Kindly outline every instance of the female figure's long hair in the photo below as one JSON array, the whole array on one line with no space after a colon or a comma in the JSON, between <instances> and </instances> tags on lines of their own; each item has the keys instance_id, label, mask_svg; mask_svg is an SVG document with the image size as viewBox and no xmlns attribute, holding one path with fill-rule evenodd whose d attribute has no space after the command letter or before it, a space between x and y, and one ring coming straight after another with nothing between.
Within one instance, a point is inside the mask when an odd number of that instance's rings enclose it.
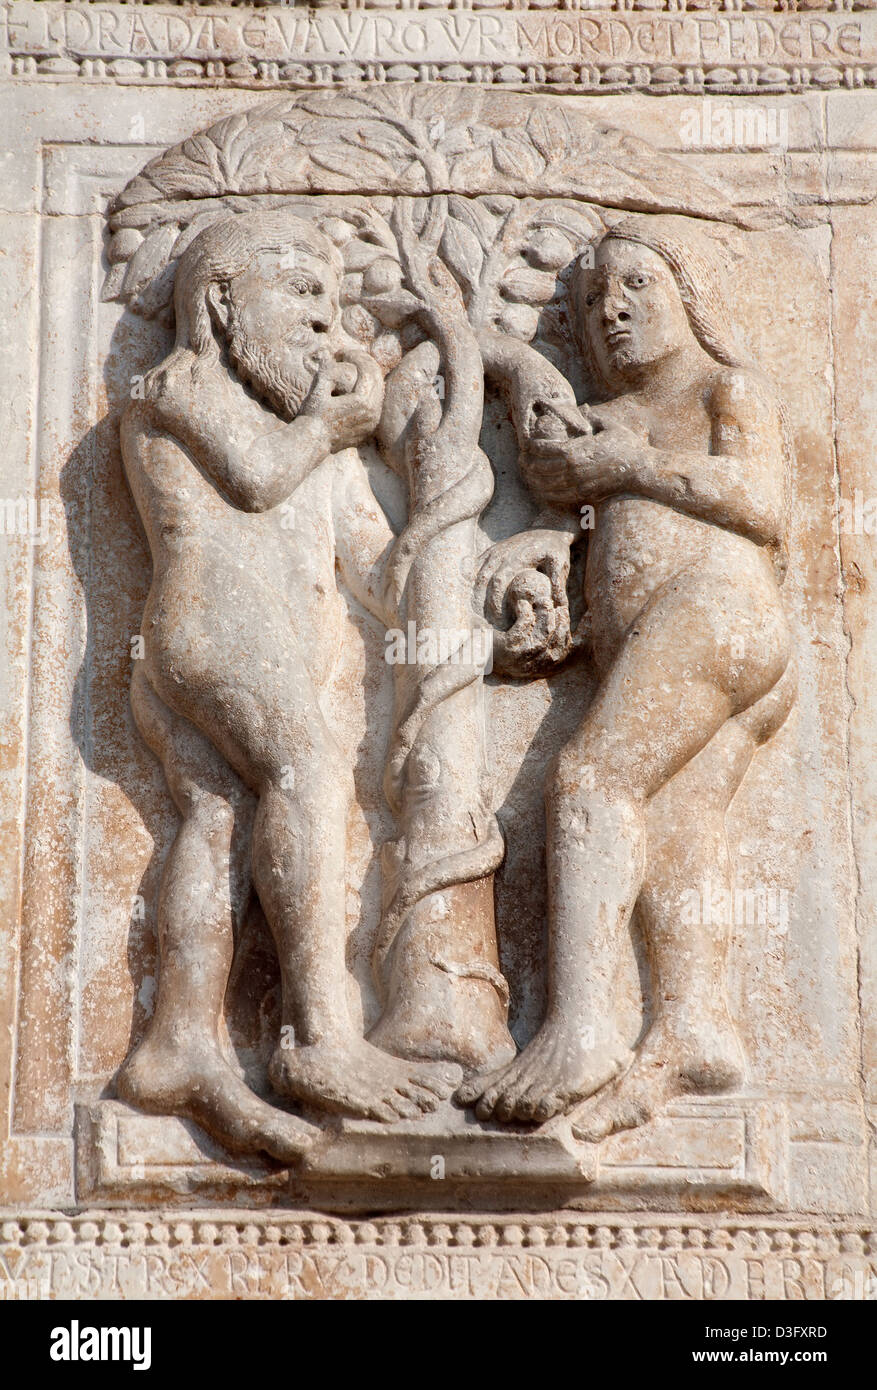
<instances>
[{"instance_id":1,"label":"female figure's long hair","mask_svg":"<svg viewBox=\"0 0 877 1390\"><path fill-rule=\"evenodd\" d=\"M784 512L788 516L794 461L794 446L788 417L781 395L765 372L748 355L741 345L725 291L725 272L719 258L718 249L689 219L676 215L633 215L624 218L605 233L600 244L614 239L641 244L660 256L671 270L694 337L714 360L729 367L745 370L776 410L780 424L784 461ZM610 386L600 369L586 331L583 291L586 273L578 264L569 278L569 296L571 327L595 387L609 395ZM776 557L778 576L783 579L789 561L785 541Z\"/></svg>"}]
</instances>

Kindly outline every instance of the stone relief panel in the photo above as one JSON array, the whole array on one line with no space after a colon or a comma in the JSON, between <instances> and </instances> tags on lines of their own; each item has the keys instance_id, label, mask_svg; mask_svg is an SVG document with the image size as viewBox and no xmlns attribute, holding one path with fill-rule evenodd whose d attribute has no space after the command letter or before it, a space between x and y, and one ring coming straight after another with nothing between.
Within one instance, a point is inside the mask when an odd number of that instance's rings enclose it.
<instances>
[{"instance_id":1,"label":"stone relief panel","mask_svg":"<svg viewBox=\"0 0 877 1390\"><path fill-rule=\"evenodd\" d=\"M163 822L146 914L158 937L158 971L148 967L149 930L132 931L132 1035L112 1045L107 1098L81 1107L78 1138L84 1186L104 1195L277 1190L341 1201L382 1174L388 1202L435 1202L435 1159L460 1180L511 1206L522 1179L561 1201L626 1202L679 1191L679 1142L703 1199L782 1209L820 1105L849 1116L849 1146L858 1146L854 1027L843 991L816 985L813 961L830 948L842 973L853 954L847 910L824 878L844 874L832 824L808 852L806 749L839 701L838 668L814 662L812 642L838 643L812 544L826 522L826 400L813 397L809 433L777 381L799 335L827 362L819 238L755 229L724 192L644 144L542 99L399 87L367 95L293 95L232 116L153 160L116 198L110 215L105 296L130 306L115 335L123 357L139 334L144 365L120 424L125 473L150 550L152 580L132 650L131 707L140 733L165 770ZM770 305L778 284L794 306L781 322Z\"/></svg>"}]
</instances>

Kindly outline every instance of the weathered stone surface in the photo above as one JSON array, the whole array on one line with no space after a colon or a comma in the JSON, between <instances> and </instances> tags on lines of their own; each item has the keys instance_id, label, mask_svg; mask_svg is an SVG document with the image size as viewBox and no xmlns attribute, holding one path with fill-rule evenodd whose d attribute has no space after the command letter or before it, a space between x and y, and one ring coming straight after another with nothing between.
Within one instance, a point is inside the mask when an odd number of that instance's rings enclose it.
<instances>
[{"instance_id":1,"label":"weathered stone surface","mask_svg":"<svg viewBox=\"0 0 877 1390\"><path fill-rule=\"evenodd\" d=\"M2 34L11 73L57 80L108 78L121 82L224 82L275 85L312 81L319 85L426 79L613 90L650 85L662 93L677 90L739 91L874 84L877 58L877 22L867 6L854 12L789 13L786 4L727 14L715 4L672 5L609 3L520 9L512 4L453 8L377 5L213 9L182 13L172 5L127 8L117 5L68 6L60 3L18 3L2 7Z\"/></svg>"},{"instance_id":2,"label":"weathered stone surface","mask_svg":"<svg viewBox=\"0 0 877 1390\"><path fill-rule=\"evenodd\" d=\"M752 1222L746 1225L645 1218L595 1224L581 1216L456 1218L442 1214L403 1219L346 1222L298 1211L266 1214L228 1210L178 1219L173 1215L96 1210L81 1218L34 1212L3 1223L0 1286L7 1300L35 1297L313 1299L330 1298L556 1300L850 1300L874 1297L875 1235L848 1224Z\"/></svg>"},{"instance_id":3,"label":"weathered stone surface","mask_svg":"<svg viewBox=\"0 0 877 1390\"><path fill-rule=\"evenodd\" d=\"M3 5L0 96L10 140L0 217L4 257L2 383L12 406L2 474L5 663L2 678L0 1081L6 1101L0 1168L0 1291L18 1297L873 1298L874 920L870 577L877 512L869 479L873 97L875 61L871 11L179 6Z\"/></svg>"}]
</instances>

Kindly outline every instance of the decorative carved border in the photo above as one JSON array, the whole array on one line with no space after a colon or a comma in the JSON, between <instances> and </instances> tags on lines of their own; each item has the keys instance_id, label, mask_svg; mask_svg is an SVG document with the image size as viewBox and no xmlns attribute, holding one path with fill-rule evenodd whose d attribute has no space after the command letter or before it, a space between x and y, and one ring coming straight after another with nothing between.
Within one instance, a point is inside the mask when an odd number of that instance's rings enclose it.
<instances>
[{"instance_id":1,"label":"decorative carved border","mask_svg":"<svg viewBox=\"0 0 877 1390\"><path fill-rule=\"evenodd\" d=\"M752 1219L734 1221L648 1216L627 1218L560 1215L493 1217L413 1214L407 1218L340 1219L296 1211L162 1214L94 1210L62 1215L42 1213L0 1215L0 1300L59 1297L123 1299L149 1297L320 1299L356 1296L377 1298L638 1300L642 1299L705 1300L718 1299L861 1300L877 1298L877 1232L866 1226Z\"/></svg>"},{"instance_id":2,"label":"decorative carved border","mask_svg":"<svg viewBox=\"0 0 877 1390\"><path fill-rule=\"evenodd\" d=\"M178 1247L215 1246L305 1247L360 1244L388 1247L419 1245L463 1249L496 1247L665 1250L716 1250L762 1254L877 1257L877 1229L854 1223L748 1217L731 1220L661 1214L621 1216L568 1213L490 1215L418 1212L403 1216L344 1218L307 1211L204 1210L181 1213L88 1209L78 1212L0 1212L0 1239L7 1247L86 1245L124 1248L133 1245Z\"/></svg>"},{"instance_id":3,"label":"decorative carved border","mask_svg":"<svg viewBox=\"0 0 877 1390\"><path fill-rule=\"evenodd\" d=\"M439 8L458 10L493 10L628 11L632 10L681 12L686 11L770 11L782 13L802 11L815 12L857 11L877 8L877 0L796 0L225 0L218 8L254 9L276 7L313 7L344 10L433 10ZM177 7L208 4L211 0L113 0L116 4L125 6L162 4ZM108 0L60 0L66 4L106 4ZM51 0L35 0L37 4Z\"/></svg>"},{"instance_id":4,"label":"decorative carved border","mask_svg":"<svg viewBox=\"0 0 877 1390\"><path fill-rule=\"evenodd\" d=\"M508 7L462 3L439 7L430 3L307 8L286 4L252 8L109 4L70 7L62 0L0 4L0 75L13 78L115 82L126 84L231 85L261 89L394 82L463 82L600 94L646 89L650 94L713 93L744 95L877 86L877 0L815 11L795 0L743 9L744 0L726 0L726 8L635 0L635 4Z\"/></svg>"},{"instance_id":5,"label":"decorative carved border","mask_svg":"<svg viewBox=\"0 0 877 1390\"><path fill-rule=\"evenodd\" d=\"M511 89L533 88L610 95L633 90L665 95L718 93L724 95L780 94L877 86L877 67L836 69L828 67L814 72L804 68L663 68L656 71L640 65L602 69L592 66L483 64L364 64L332 63L315 65L181 60L171 63L153 60L36 59L29 56L11 56L10 77L79 77L89 80L125 81L126 85L226 85L264 90L306 87L346 87L361 82L366 84L420 81L472 82L481 85L500 84Z\"/></svg>"}]
</instances>

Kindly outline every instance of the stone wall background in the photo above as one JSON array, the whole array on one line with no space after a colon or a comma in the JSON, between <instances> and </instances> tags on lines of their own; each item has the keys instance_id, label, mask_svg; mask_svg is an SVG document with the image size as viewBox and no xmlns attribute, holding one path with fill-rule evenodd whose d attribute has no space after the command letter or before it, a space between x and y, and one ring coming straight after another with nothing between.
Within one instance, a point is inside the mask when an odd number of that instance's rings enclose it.
<instances>
[{"instance_id":1,"label":"stone wall background","mask_svg":"<svg viewBox=\"0 0 877 1390\"><path fill-rule=\"evenodd\" d=\"M788 933L748 927L732 953L729 997L751 1049L753 1097L782 1098L781 1211L846 1220L801 1228L871 1278L873 1249L861 1232L876 1199L869 1177L875 1062L874 739L874 534L839 530L837 499L875 496L876 367L872 364L877 121L877 19L867 10L821 12L578 10L206 9L41 3L0 6L0 125L7 133L0 189L2 384L8 412L1 469L3 499L38 498L41 536L1 535L3 662L0 672L0 1095L0 1207L47 1211L89 1201L74 1142L74 1106L93 1106L145 1023L155 982L154 909L157 867L177 823L158 767L135 733L127 704L130 654L148 584L148 555L120 469L116 425L132 379L166 351L165 332L99 300L105 204L153 154L277 88L364 81L471 81L559 93L598 120L642 137L734 190L739 206L771 213L772 229L728 237L748 249L734 288L753 354L782 383L798 446L791 572L785 588L799 643L801 698L794 717L757 761L735 805L731 828L741 881L789 891ZM520 689L492 683L487 704L502 824L515 851L497 879L503 964L526 981L511 1001L517 1041L530 1037L542 1010L543 900L538 776L574 715L574 675ZM335 703L357 758L361 814L351 832L352 987L367 1026L376 1013L368 967L379 894L371 847L389 831L380 795L380 749L363 749L370 704L386 697L381 633L354 607L337 672ZM782 114L788 136L779 149L715 147L716 109L727 106ZM770 1250L764 1277L789 1297L791 1281L828 1278L783 1264L801 1253L751 1219L739 1270ZM271 1011L252 987L235 1026L242 1064L258 1073ZM647 1237L635 1222L586 1241L659 1250L688 1248L689 1235ZM530 502L513 487L484 517L490 539L526 523ZM2 1233L16 1250L70 1243L48 1216ZM503 408L489 402L484 433L499 470L515 466ZM251 974L269 992L273 969L253 914ZM165 1201L168 1190L133 1176L128 1203ZM638 980L633 945L627 965L630 1029L638 1031ZM83 1240L113 1246L102 1215ZM177 1237L134 1234L166 1251ZM560 1220L531 1241L553 1244ZM702 138L690 140L694 111Z\"/></svg>"}]
</instances>

